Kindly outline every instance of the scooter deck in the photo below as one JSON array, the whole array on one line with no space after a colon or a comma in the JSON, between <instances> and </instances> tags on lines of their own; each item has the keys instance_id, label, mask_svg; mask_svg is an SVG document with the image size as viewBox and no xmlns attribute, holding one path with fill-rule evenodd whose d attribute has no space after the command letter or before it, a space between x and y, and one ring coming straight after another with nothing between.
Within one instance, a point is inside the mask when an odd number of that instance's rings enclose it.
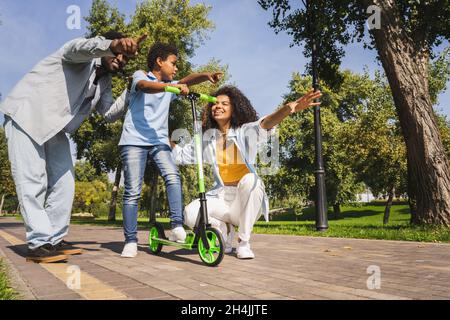
<instances>
[{"instance_id":1,"label":"scooter deck","mask_svg":"<svg viewBox=\"0 0 450 320\"><path fill-rule=\"evenodd\" d=\"M194 242L195 235L193 234L189 234L189 232L186 238L187 241L184 243L180 243L173 241L171 241L165 238L152 238L152 241L154 241L166 246L172 246L185 249L191 250L197 248L197 246Z\"/></svg>"}]
</instances>

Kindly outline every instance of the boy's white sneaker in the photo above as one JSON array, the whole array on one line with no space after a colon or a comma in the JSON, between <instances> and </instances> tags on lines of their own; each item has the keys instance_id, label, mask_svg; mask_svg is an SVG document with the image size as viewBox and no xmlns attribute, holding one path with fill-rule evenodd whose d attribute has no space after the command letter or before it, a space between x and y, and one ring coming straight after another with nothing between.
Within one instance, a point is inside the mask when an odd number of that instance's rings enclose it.
<instances>
[{"instance_id":1,"label":"boy's white sneaker","mask_svg":"<svg viewBox=\"0 0 450 320\"><path fill-rule=\"evenodd\" d=\"M185 243L186 236L186 232L183 227L180 226L172 229L169 235L169 240L175 242L181 243Z\"/></svg>"},{"instance_id":2,"label":"boy's white sneaker","mask_svg":"<svg viewBox=\"0 0 450 320\"><path fill-rule=\"evenodd\" d=\"M133 258L137 256L137 243L126 243L122 252L121 257L128 258Z\"/></svg>"},{"instance_id":3,"label":"boy's white sneaker","mask_svg":"<svg viewBox=\"0 0 450 320\"><path fill-rule=\"evenodd\" d=\"M250 248L250 246L249 242L247 242L241 241L238 246L236 251L237 253L237 257L240 259L251 259L255 258L255 256L253 252Z\"/></svg>"}]
</instances>

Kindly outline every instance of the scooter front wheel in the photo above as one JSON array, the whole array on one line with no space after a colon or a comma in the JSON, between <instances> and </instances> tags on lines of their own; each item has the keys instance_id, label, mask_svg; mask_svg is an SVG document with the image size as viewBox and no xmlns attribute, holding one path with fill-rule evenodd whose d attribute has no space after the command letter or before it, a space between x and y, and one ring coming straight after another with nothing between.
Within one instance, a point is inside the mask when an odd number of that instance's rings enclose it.
<instances>
[{"instance_id":1,"label":"scooter front wheel","mask_svg":"<svg viewBox=\"0 0 450 320\"><path fill-rule=\"evenodd\" d=\"M163 246L159 241L155 240L155 238L164 239L165 235L163 226L159 223L155 223L151 228L150 230L149 237L149 244L150 250L153 254L158 255L161 251Z\"/></svg>"},{"instance_id":2,"label":"scooter front wheel","mask_svg":"<svg viewBox=\"0 0 450 320\"><path fill-rule=\"evenodd\" d=\"M202 261L207 265L212 267L220 264L223 258L224 254L224 244L223 239L221 233L217 229L210 227L211 228L206 228L205 233L205 237L209 246L209 250L203 242L203 236L198 241L198 249L199 255Z\"/></svg>"}]
</instances>

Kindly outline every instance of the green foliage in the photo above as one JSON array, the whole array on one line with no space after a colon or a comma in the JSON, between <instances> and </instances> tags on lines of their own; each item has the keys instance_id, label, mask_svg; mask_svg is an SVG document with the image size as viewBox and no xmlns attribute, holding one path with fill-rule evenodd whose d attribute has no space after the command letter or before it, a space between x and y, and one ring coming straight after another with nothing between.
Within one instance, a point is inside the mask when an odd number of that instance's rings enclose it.
<instances>
[{"instance_id":1,"label":"green foliage","mask_svg":"<svg viewBox=\"0 0 450 320\"><path fill-rule=\"evenodd\" d=\"M339 74L339 67L345 54L344 47L354 41L363 42L365 47L374 48L375 44L371 33L368 39L366 35L366 22L372 13L367 13L367 8L376 2L371 0L343 0L339 1L327 0L309 0L311 10L309 15L306 7L297 1L281 0L257 0L264 10L273 9L273 20L268 24L277 32L286 31L293 39L293 45L307 44L304 48L304 55L311 58L311 43L310 38L312 33L319 49L318 64L319 77L324 80L332 87L341 83L342 79ZM398 15L398 21L406 37L413 39L419 51L424 49L430 51L435 46L440 44L443 39L450 39L450 31L448 27L450 20L450 0L419 1L411 0L403 0L393 2Z\"/></svg>"},{"instance_id":2,"label":"green foliage","mask_svg":"<svg viewBox=\"0 0 450 320\"><path fill-rule=\"evenodd\" d=\"M149 35L142 47L143 54L129 64L129 69L134 71L140 69L147 70L146 54L151 45L155 42L161 42L170 43L176 45L179 51L180 62L178 66L179 70L179 78L188 74L190 70L190 65L186 58L193 56L195 49L199 47L207 37L207 34L213 29L214 25L207 17L211 8L203 4L190 5L190 1L182 0L148 0L137 5L136 10L128 26L129 34L136 36L144 34Z\"/></svg>"},{"instance_id":3,"label":"green foliage","mask_svg":"<svg viewBox=\"0 0 450 320\"><path fill-rule=\"evenodd\" d=\"M443 92L447 89L447 83L450 79L450 47L447 47L434 61L430 62L430 67L429 86L430 96L433 104L438 104L438 95Z\"/></svg>"},{"instance_id":4,"label":"green foliage","mask_svg":"<svg viewBox=\"0 0 450 320\"><path fill-rule=\"evenodd\" d=\"M418 1L407 0L397 1L367 0L349 1L311 0L302 2L285 0L258 0L261 7L266 10L273 9L273 20L268 24L277 32L286 31L293 39L293 45L304 45L304 54L311 58L313 45L317 45L316 65L319 77L329 88L336 92L346 81L339 69L345 53L344 47L354 41L363 42L366 48L377 48L378 56L387 72L391 83L398 83L401 76L397 68L387 56L393 55L387 48L396 47L399 56L405 53L410 56L409 69L411 70L420 65L421 58L433 57L433 49L445 39L450 39L450 0ZM350 124L344 129L354 142L360 145L375 141L375 144L358 150L364 157L359 160L367 170L358 173L357 181L363 178L370 183L375 190L380 191L388 185L394 186L404 190L404 178L399 178L399 173L404 174L405 160L405 151L399 135L397 120L376 115L376 103L371 106L373 112L364 112L361 119L354 120L355 124L359 123L362 129L364 142L358 137L359 131ZM439 91L444 90L449 74L447 52L445 51L431 69L419 76L429 80L429 86L418 84L425 93L429 89L431 101L435 103ZM380 9L383 31L389 30L392 37L386 40L384 32L376 30L366 33L366 20L374 13L367 9L374 4ZM412 97L412 87L403 84L399 86L392 86L394 97ZM414 111L414 104L396 99L396 108L405 114ZM419 127L427 126L422 119L406 119L402 117L402 127L406 129L414 124ZM414 200L416 192L427 193L433 190L417 190L411 185L409 191ZM421 172L415 169L410 172L411 180L420 179ZM405 49L398 50L395 43L400 38L405 44ZM370 128L382 135L381 139L375 140L375 135ZM391 111L391 102L380 109ZM374 102L379 98L387 97L384 93L381 97L371 96ZM322 124L324 128L331 123L324 119ZM431 125L431 135L439 134ZM418 168L417 163L411 163L409 168ZM356 158L355 153L349 152L349 158ZM423 101L424 107L431 107L427 101ZM378 168L386 168L380 176ZM420 161L430 162L434 160L427 158ZM413 152L413 147L410 143L408 151ZM346 119L337 113L341 121ZM333 157L324 161L334 161ZM313 68L309 63L309 72ZM414 71L406 76L413 76ZM375 123L367 123L375 119ZM329 157L324 149L325 157ZM343 163L338 160L334 164ZM369 163L363 161L370 158ZM388 41L393 43L380 43Z\"/></svg>"},{"instance_id":5,"label":"green foliage","mask_svg":"<svg viewBox=\"0 0 450 320\"><path fill-rule=\"evenodd\" d=\"M349 156L343 138L345 134L346 123L357 116L363 106L364 99L369 95L368 76L360 76L347 72L341 74L343 83L339 90L334 91L322 82L322 90L323 94L321 112L323 143L323 151L326 175L327 198L330 205L339 205L351 202L356 200L356 195L365 190L348 160ZM285 119L279 126L279 134L281 150L280 161L281 169L276 175L264 177L268 194L272 197L280 197L282 206L285 199L289 205L289 199L294 198L314 200L315 177L314 126L314 112L312 108L296 114ZM293 101L306 93L311 86L311 77L303 77L296 73L290 83L290 92L285 97L285 101Z\"/></svg>"},{"instance_id":6,"label":"green foliage","mask_svg":"<svg viewBox=\"0 0 450 320\"><path fill-rule=\"evenodd\" d=\"M438 126L440 131L443 144L444 147L447 155L447 159L450 159L450 122L445 115L441 115L437 114L437 118Z\"/></svg>"},{"instance_id":7,"label":"green foliage","mask_svg":"<svg viewBox=\"0 0 450 320\"><path fill-rule=\"evenodd\" d=\"M363 191L363 183L370 188L375 195L383 196L393 189L398 196L406 193L406 150L390 89L386 79L380 73L376 73L375 78L371 80L368 74L359 75L346 71L339 76L344 80L337 89L329 88L325 83L321 83L323 93L321 113L323 137L323 151L326 175L327 198L330 205L350 203L355 200L355 195ZM280 170L276 175L264 177L267 191L272 200L272 206L290 207L291 198L306 199L313 199L314 191L314 125L313 110L311 109L285 119L279 126L280 144L282 148ZM292 101L304 94L311 85L311 77L303 77L295 73L289 87L291 91L285 97L285 101ZM450 136L450 123L444 116L436 115L444 145L448 155Z\"/></svg>"},{"instance_id":8,"label":"green foliage","mask_svg":"<svg viewBox=\"0 0 450 320\"><path fill-rule=\"evenodd\" d=\"M348 155L347 159L359 179L369 186L375 196L382 195L394 190L399 194L406 193L406 178L407 174L406 153L406 147L400 131L400 125L396 116L392 95L386 80L377 72L375 79L369 83L366 100L363 107L359 111L358 117L346 122L343 137L343 144Z\"/></svg>"},{"instance_id":9,"label":"green foliage","mask_svg":"<svg viewBox=\"0 0 450 320\"><path fill-rule=\"evenodd\" d=\"M97 215L101 211L103 207L108 206L110 197L110 193L108 190L108 184L98 180L88 181L89 182L76 181L75 190L75 196L73 206L73 212L78 213L83 213L88 212Z\"/></svg>"},{"instance_id":10,"label":"green foliage","mask_svg":"<svg viewBox=\"0 0 450 320\"><path fill-rule=\"evenodd\" d=\"M9 197L16 197L15 185L12 177L10 163L8 155L8 149L7 142L4 129L0 127L0 178L1 176L0 185L0 196L5 195Z\"/></svg>"},{"instance_id":11,"label":"green foliage","mask_svg":"<svg viewBox=\"0 0 450 320\"><path fill-rule=\"evenodd\" d=\"M102 182L106 184L108 184L108 177L106 173L102 173L98 174L97 173L94 167L89 162L85 161L77 161L75 165L75 181L84 182L91 182L95 180L101 181Z\"/></svg>"},{"instance_id":12,"label":"green foliage","mask_svg":"<svg viewBox=\"0 0 450 320\"><path fill-rule=\"evenodd\" d=\"M125 16L119 12L117 8L114 8L109 5L108 1L104 0L94 0L90 11L89 16L85 17L86 22L88 23L87 28L88 31L87 38L103 34L111 30L121 31L125 31Z\"/></svg>"}]
</instances>

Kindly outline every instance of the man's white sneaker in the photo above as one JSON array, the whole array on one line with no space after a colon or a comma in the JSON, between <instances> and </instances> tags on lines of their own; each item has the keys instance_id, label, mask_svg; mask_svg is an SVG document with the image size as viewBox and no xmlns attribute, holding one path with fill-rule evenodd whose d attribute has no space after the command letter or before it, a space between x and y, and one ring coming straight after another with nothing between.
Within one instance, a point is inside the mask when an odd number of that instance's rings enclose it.
<instances>
[{"instance_id":1,"label":"man's white sneaker","mask_svg":"<svg viewBox=\"0 0 450 320\"><path fill-rule=\"evenodd\" d=\"M133 258L137 256L137 243L126 243L123 250L121 256L125 258Z\"/></svg>"},{"instance_id":2,"label":"man's white sneaker","mask_svg":"<svg viewBox=\"0 0 450 320\"><path fill-rule=\"evenodd\" d=\"M177 227L173 229L172 229L170 234L169 235L169 240L175 242L181 243L185 243L186 236L186 232L183 227Z\"/></svg>"},{"instance_id":3,"label":"man's white sneaker","mask_svg":"<svg viewBox=\"0 0 450 320\"><path fill-rule=\"evenodd\" d=\"M250 248L250 246L249 242L247 242L241 241L238 246L236 251L237 253L237 257L240 259L252 259L256 257Z\"/></svg>"}]
</instances>

